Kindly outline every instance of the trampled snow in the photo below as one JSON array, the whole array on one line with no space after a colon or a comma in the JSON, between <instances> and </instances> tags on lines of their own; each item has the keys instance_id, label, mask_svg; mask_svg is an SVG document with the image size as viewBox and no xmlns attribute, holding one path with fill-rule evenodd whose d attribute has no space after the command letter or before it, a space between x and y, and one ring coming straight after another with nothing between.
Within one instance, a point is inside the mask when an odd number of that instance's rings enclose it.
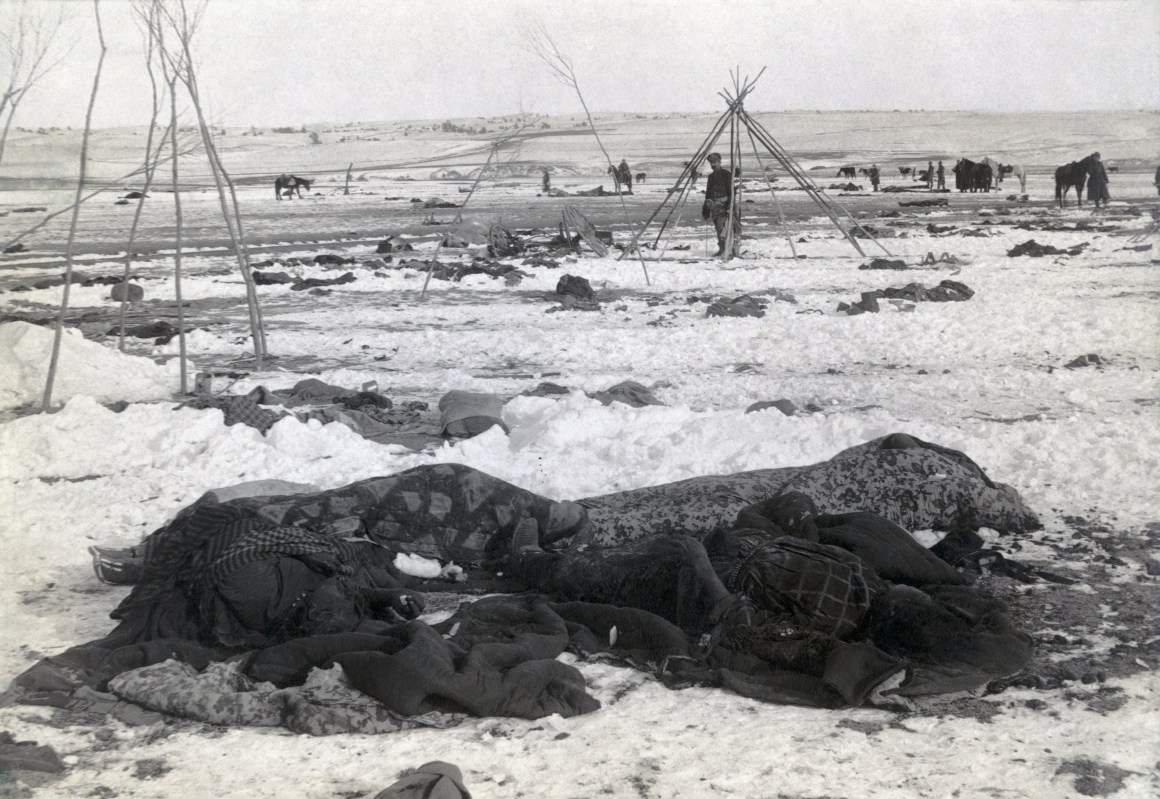
<instances>
[{"instance_id":1,"label":"trampled snow","mask_svg":"<svg viewBox=\"0 0 1160 799\"><path fill-rule=\"evenodd\" d=\"M1019 558L1054 558L1077 516L1143 539L1158 521L1160 334L1156 254L1122 249L1147 218L1050 212L1050 222L1112 222L1109 232L1027 231L999 224L1007 207L1033 222L1035 208L951 195L951 209L933 217L904 217L906 237L883 241L909 272L857 270L864 260L798 201L788 233L805 259L795 259L776 224L746 242L746 257L726 264L705 259L704 229L683 226L674 240L690 262L648 263L650 285L633 259L568 257L555 269L529 266L519 286L477 275L457 283L434 281L422 302L420 270L291 265L295 277L334 277L351 268L358 280L315 295L262 286L271 352L279 356L259 372L250 372L242 284L229 260L216 255L189 256L183 294L201 321L186 343L195 368L216 370L215 391L289 387L306 375L352 388L372 379L392 399L434 402L451 388L492 392L506 399L502 429L423 451L371 443L342 425L282 419L265 436L246 426L224 427L221 411L178 408L175 343L132 342L130 356L69 333L57 387L62 409L0 423L0 493L5 540L0 568L0 674L7 680L39 658L104 634L125 589L99 583L90 571L87 545L134 543L208 489L250 480L281 479L328 488L433 462L465 463L554 498L571 499L706 474L812 463L873 437L901 430L966 452L995 479L1016 486L1046 526L1020 541ZM220 729L180 721L140 727L70 723L52 709L21 706L0 710L3 726L18 739L51 744L67 761L68 773L32 793L45 796L372 796L405 769L436 758L457 763L476 797L1076 796L1075 763L1086 759L1125 771L1117 797L1156 796L1160 755L1160 656L1140 646L1146 670L1105 683L1123 702L1108 710L1083 700L1103 689L1073 681L1065 690L1011 689L945 715L900 715L874 710L832 712L764 704L717 689L668 690L644 673L600 663L578 663L603 709L576 719L480 719L446 730L316 739L268 729ZM47 328L7 324L0 331L18 341L0 372L5 408L39 399ZM834 309L873 289L948 278L977 292L963 303L882 304L881 313L847 316ZM1069 587L1038 582L1018 591L1049 595L1059 615L1042 618L1035 636L1064 628L1070 598L1115 602L1084 582ZM381 196L278 203L299 222L315 212L371 219ZM554 288L564 272L586 277L598 291L600 311L558 311ZM665 406L603 405L588 395L630 378L648 386ZM140 268L149 301L140 312L173 317L164 257ZM746 293L769 301L762 318L707 318L708 300ZM296 243L274 258L334 252L363 261L374 257L373 242L334 243ZM1007 258L1006 250L1030 238L1062 248L1089 243L1078 257ZM488 193L509 216L538 202L530 183ZM2 295L8 310L47 309L56 295L47 289ZM1140 559L1127 558L1109 573L1108 584L1154 582ZM1124 175L1118 198L1155 203L1143 175ZM1118 608L1108 604L1107 629L1087 642L1094 652L1114 647ZM923 229L933 219L985 232L978 236L936 236ZM899 196L843 199L854 211L893 208ZM108 311L107 290L73 293L77 307ZM790 399L800 412L744 412L754 401ZM571 389L557 398L520 396L545 380ZM962 264L918 269L924 254L948 251ZM242 201L274 215L265 186ZM191 193L187 207L212 209L213 196ZM611 220L620 212L614 197L594 206ZM1086 353L1100 355L1096 366L1066 366ZM1051 190L1040 174L1030 188L1041 199ZM1012 538L985 531L988 542L1008 547ZM164 764L142 778L142 760ZM132 400L120 413L101 403ZM426 186L397 191L431 196Z\"/></svg>"}]
</instances>

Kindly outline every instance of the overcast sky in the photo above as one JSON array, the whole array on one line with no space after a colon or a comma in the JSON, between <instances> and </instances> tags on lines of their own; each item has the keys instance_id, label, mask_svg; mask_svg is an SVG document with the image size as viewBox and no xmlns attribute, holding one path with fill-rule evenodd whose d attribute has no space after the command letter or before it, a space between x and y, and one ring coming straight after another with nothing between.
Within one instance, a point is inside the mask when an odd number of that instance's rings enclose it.
<instances>
[{"instance_id":1,"label":"overcast sky","mask_svg":"<svg viewBox=\"0 0 1160 799\"><path fill-rule=\"evenodd\" d=\"M747 106L754 110L818 109L822 110L897 109L1024 111L1127 109L1160 109L1160 0L570 0L210 0L196 40L199 79L213 119L221 125L279 125L500 115L522 110L544 114L579 113L575 92L552 79L541 62L521 48L523 30L542 23L573 62L585 99L594 111L712 111L722 106L717 92L729 82L730 67L751 75L768 68ZM100 0L108 49L94 125L147 124L149 101L142 42L128 0ZM27 98L15 125L82 126L97 55L92 2L68 0L73 45L66 61ZM35 0L34 6L51 6L57 0Z\"/></svg>"}]
</instances>

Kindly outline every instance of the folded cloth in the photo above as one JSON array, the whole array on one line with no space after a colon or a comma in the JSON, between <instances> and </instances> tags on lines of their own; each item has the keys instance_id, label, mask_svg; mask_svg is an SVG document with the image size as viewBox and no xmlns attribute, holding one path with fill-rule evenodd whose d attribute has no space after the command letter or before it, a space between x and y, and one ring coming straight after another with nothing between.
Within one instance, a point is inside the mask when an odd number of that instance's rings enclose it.
<instances>
[{"instance_id":1,"label":"folded cloth","mask_svg":"<svg viewBox=\"0 0 1160 799\"><path fill-rule=\"evenodd\" d=\"M498 424L506 433L511 431L501 419L503 404L495 395L454 390L441 397L438 406L441 413L440 426L443 435L458 437L472 437Z\"/></svg>"}]
</instances>

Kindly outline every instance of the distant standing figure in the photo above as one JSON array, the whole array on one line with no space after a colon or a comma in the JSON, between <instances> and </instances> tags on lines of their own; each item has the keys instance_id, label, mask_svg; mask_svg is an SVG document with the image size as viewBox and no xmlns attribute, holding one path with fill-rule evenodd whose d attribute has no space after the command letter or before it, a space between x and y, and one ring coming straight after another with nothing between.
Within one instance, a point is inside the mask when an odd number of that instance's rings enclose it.
<instances>
[{"instance_id":1,"label":"distant standing figure","mask_svg":"<svg viewBox=\"0 0 1160 799\"><path fill-rule=\"evenodd\" d=\"M551 188L551 179L550 172L546 169L542 169L542 191L547 194Z\"/></svg>"},{"instance_id":2,"label":"distant standing figure","mask_svg":"<svg viewBox=\"0 0 1160 799\"><path fill-rule=\"evenodd\" d=\"M1093 202L1096 208L1100 207L1102 203L1105 209L1110 198L1108 187L1108 175L1104 165L1101 160L1099 151L1092 154L1088 172L1088 193L1089 201Z\"/></svg>"},{"instance_id":3,"label":"distant standing figure","mask_svg":"<svg viewBox=\"0 0 1160 799\"><path fill-rule=\"evenodd\" d=\"M1159 195L1160 193L1160 166L1158 166L1156 172L1154 179L1154 184L1157 189Z\"/></svg>"},{"instance_id":4,"label":"distant standing figure","mask_svg":"<svg viewBox=\"0 0 1160 799\"><path fill-rule=\"evenodd\" d=\"M940 190L946 190L945 177L945 170L943 162L940 160L936 171L937 177L937 188Z\"/></svg>"},{"instance_id":5,"label":"distant standing figure","mask_svg":"<svg viewBox=\"0 0 1160 799\"><path fill-rule=\"evenodd\" d=\"M873 187L873 191L879 191L880 173L876 164L872 164L870 169L868 175Z\"/></svg>"},{"instance_id":6,"label":"distant standing figure","mask_svg":"<svg viewBox=\"0 0 1160 799\"><path fill-rule=\"evenodd\" d=\"M932 161L928 161L928 165L927 169L926 178L927 189L930 190L934 187L935 175L935 169ZM941 161L940 163L940 177L941 175Z\"/></svg>"},{"instance_id":7,"label":"distant standing figure","mask_svg":"<svg viewBox=\"0 0 1160 799\"><path fill-rule=\"evenodd\" d=\"M621 183L627 186L628 193L632 194L633 188L633 174L626 160L622 159L617 169Z\"/></svg>"},{"instance_id":8,"label":"distant standing figure","mask_svg":"<svg viewBox=\"0 0 1160 799\"><path fill-rule=\"evenodd\" d=\"M733 257L739 254L740 226L739 220L732 214L733 180L731 172L722 166L720 153L711 153L707 159L712 170L707 179L706 197L703 214L707 219L711 219L715 228L719 247L714 257L725 256L730 221L732 218L732 250L726 258Z\"/></svg>"}]
</instances>

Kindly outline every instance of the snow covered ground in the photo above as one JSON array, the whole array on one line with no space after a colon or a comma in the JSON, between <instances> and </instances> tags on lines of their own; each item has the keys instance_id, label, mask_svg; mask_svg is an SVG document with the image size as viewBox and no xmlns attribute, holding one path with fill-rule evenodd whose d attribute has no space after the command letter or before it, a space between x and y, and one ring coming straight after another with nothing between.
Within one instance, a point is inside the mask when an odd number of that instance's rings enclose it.
<instances>
[{"instance_id":1,"label":"snow covered ground","mask_svg":"<svg viewBox=\"0 0 1160 799\"><path fill-rule=\"evenodd\" d=\"M947 195L948 209L899 208L924 193L840 197L862 221L897 233L882 242L908 271L859 270L878 249L861 258L799 194L780 192L790 225L777 228L767 193L747 209L744 257L726 264L706 259L705 231L692 207L661 264L614 257L565 256L557 268L527 265L518 285L483 275L433 283L421 300L422 272L370 265L376 239L389 230L413 236L421 259L446 227L423 226L410 196L461 198L451 183L370 180L356 194L276 203L265 185L243 191L243 210L271 270L329 279L351 270L357 280L313 294L275 285L260 288L273 360L257 373L249 360L242 282L229 256L213 250L186 255L183 292L191 327L188 356L196 368L216 372L215 390L287 387L306 375L353 388L371 379L392 399L434 402L449 389L488 391L509 399L503 415L511 430L422 451L368 442L342 426L281 420L265 437L249 427L224 427L220 411L180 409L157 392L158 380L176 390L176 345L133 340L127 356L113 352L116 309L106 286L72 287L70 316L87 337L65 336L63 371L84 380L58 383L58 412L30 415L18 406L38 398L46 349L6 347L1 353L0 502L2 506L0 678L9 679L39 658L101 635L125 589L100 584L89 569L88 544L136 542L210 487L271 477L329 487L426 463L463 462L554 498L575 498L700 475L816 462L872 437L901 430L966 452L994 478L1018 487L1045 527L1021 540L991 535L996 548L1078 580L1072 586L984 577L1039 643L1035 683L908 716L873 710L836 712L767 705L717 690L670 691L641 673L602 664L579 664L603 709L575 720L473 720L453 729L325 738L171 721L141 728L26 705L0 709L0 725L17 739L51 744L69 766L64 776L0 776L3 795L126 797L371 796L405 770L435 758L455 762L478 797L1043 797L1160 795L1160 638L1157 634L1160 442L1160 235L1149 250L1126 249L1159 204L1148 172L1113 173L1113 205L1106 213L1048 208L1049 179L1033 172L1027 205L996 195ZM61 287L13 291L60 272L60 221L0 266L2 313L32 319L52 315ZM536 197L536 182L485 188L472 213L516 228L555 224L562 202ZM105 198L85 216L84 274L116 275L129 211ZM883 303L880 313L848 316L834 310L873 289L947 279L965 283L976 295L962 303ZM147 295L133 321L175 320L170 259L163 254L133 264ZM644 383L667 405L636 409L584 397L628 378ZM556 282L565 273L586 277L596 289L599 311L559 310ZM746 293L769 301L762 318L706 318L707 302ZM579 198L584 212L623 243L627 237L616 198ZM207 247L214 246L213 194L193 191L182 198ZM172 237L171 200L158 194L147 203L145 241ZM1009 258L1007 250L1030 239L1062 249L1088 244L1079 255ZM663 196L663 184L645 183L629 206L637 225ZM575 389L561 400L517 396L543 380ZM294 262L323 252L356 259L336 269ZM744 413L753 402L785 398L800 411ZM0 342L29 341L42 331L0 325ZM60 205L58 194L31 192L4 202ZM960 265L917 266L926 253L954 255ZM0 234L15 233L26 219L0 217ZM1093 366L1066 366L1088 353L1099 357ZM119 398L132 403L120 413L101 405Z\"/></svg>"}]
</instances>

